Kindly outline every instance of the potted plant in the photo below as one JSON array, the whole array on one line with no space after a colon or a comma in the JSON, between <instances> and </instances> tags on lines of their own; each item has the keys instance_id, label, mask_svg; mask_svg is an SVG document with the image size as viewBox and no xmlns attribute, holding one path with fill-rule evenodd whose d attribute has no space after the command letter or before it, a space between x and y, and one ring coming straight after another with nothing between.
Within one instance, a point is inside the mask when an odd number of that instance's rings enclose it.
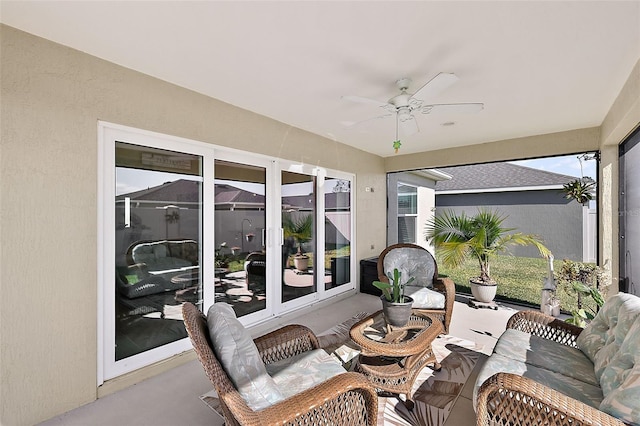
<instances>
[{"instance_id":1,"label":"potted plant","mask_svg":"<svg viewBox=\"0 0 640 426\"><path fill-rule=\"evenodd\" d=\"M283 220L284 238L293 238L297 245L297 250L294 256L294 263L295 269L299 272L303 272L307 271L309 263L309 257L302 251L302 244L303 244L311 240L313 235L313 215L309 215L295 220L288 216L283 216Z\"/></svg>"},{"instance_id":2,"label":"potted plant","mask_svg":"<svg viewBox=\"0 0 640 426\"><path fill-rule=\"evenodd\" d=\"M567 322L584 328L594 317L597 311L604 303L604 298L601 291L604 291L608 286L604 269L592 263L575 262L570 260L564 259L561 269L554 275L559 289L566 294L573 305L569 307L572 316L565 321Z\"/></svg>"},{"instance_id":3,"label":"potted plant","mask_svg":"<svg viewBox=\"0 0 640 426\"><path fill-rule=\"evenodd\" d=\"M401 273L396 267L393 272L393 276L389 273L386 274L390 282L375 281L371 283L382 291L381 298L384 316L388 324L399 327L405 326L410 318L413 299L404 294L404 288L414 280L414 277L409 278L404 284L401 280Z\"/></svg>"},{"instance_id":4,"label":"potted plant","mask_svg":"<svg viewBox=\"0 0 640 426\"><path fill-rule=\"evenodd\" d=\"M532 234L511 233L516 228L507 228L502 225L506 217L495 211L481 209L473 216L467 216L464 212L457 214L452 211L445 211L442 215L436 216L427 223L425 235L435 246L440 258L445 266L455 268L463 265L467 259L472 258L477 259L480 270L480 275L470 279L471 290L474 298L478 301L486 303L491 302L495 296L497 284L490 274L491 261L496 256L507 251L509 247L516 245L524 246L529 245L535 246L543 257L548 257L551 253L538 237Z\"/></svg>"},{"instance_id":5,"label":"potted plant","mask_svg":"<svg viewBox=\"0 0 640 426\"><path fill-rule=\"evenodd\" d=\"M232 251L227 246L227 242L221 242L219 247L215 249L215 268L227 268L229 264L232 259Z\"/></svg>"},{"instance_id":6,"label":"potted plant","mask_svg":"<svg viewBox=\"0 0 640 426\"><path fill-rule=\"evenodd\" d=\"M583 178L578 178L564 185L562 191L565 194L565 198L571 200L576 200L579 204L584 204L593 199L596 187L595 181L587 176Z\"/></svg>"}]
</instances>

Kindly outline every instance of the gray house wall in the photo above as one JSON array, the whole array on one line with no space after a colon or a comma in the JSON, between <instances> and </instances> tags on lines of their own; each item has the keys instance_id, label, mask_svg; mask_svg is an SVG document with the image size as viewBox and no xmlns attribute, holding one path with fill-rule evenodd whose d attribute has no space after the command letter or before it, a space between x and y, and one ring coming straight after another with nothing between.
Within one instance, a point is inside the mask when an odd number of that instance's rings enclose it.
<instances>
[{"instance_id":1,"label":"gray house wall","mask_svg":"<svg viewBox=\"0 0 640 426\"><path fill-rule=\"evenodd\" d=\"M504 192L493 193L489 192L470 194L442 194L436 193L436 215L441 214L445 209L450 209L457 213L464 212L469 215L475 214L479 208L497 210L507 217L503 225L512 228L517 228L517 232L536 234L541 237L556 259L562 259L583 260L583 232L582 205L564 198L559 190L541 190L539 191ZM532 247L515 247L510 250L513 255L525 257L539 257L536 249Z\"/></svg>"}]
</instances>

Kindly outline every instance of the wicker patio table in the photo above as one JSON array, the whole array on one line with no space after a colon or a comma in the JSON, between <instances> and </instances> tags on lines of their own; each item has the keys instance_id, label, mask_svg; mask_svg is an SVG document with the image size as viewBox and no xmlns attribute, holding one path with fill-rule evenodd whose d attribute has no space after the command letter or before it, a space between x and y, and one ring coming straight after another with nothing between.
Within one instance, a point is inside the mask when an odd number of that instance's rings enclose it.
<instances>
[{"instance_id":1,"label":"wicker patio table","mask_svg":"<svg viewBox=\"0 0 640 426\"><path fill-rule=\"evenodd\" d=\"M354 324L350 331L350 338L362 348L355 369L367 376L376 389L398 395L404 394L406 397L404 403L409 410L413 409L412 388L418 373L428 364L433 364L434 370L439 371L441 366L437 361L431 347L432 343L443 331L442 323L428 314L421 313L417 310L413 310L409 321L405 327L393 327L386 324L381 310Z\"/></svg>"}]
</instances>

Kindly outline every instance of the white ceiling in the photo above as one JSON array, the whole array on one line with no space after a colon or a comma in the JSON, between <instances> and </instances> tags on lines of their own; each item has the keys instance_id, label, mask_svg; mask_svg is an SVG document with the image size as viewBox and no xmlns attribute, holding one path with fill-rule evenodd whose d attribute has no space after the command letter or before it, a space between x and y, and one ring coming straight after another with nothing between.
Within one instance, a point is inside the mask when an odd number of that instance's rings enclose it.
<instances>
[{"instance_id":1,"label":"white ceiling","mask_svg":"<svg viewBox=\"0 0 640 426\"><path fill-rule=\"evenodd\" d=\"M336 1L258 2L180 1L0 1L0 21L6 24L306 130L382 156L393 155L392 142L395 138L395 119L374 120L366 125L347 128L342 123L362 120L382 114L378 107L341 100L342 95L356 95L385 101L397 93L394 81L405 76L412 78L414 91L440 72L454 72L461 80L425 103L485 102L485 109L477 114L451 115L418 115L421 132L402 141L403 154L601 125L606 114L640 56L640 1L509 1L418 1L408 2ZM442 126L443 122L455 122L454 126Z\"/></svg>"}]
</instances>

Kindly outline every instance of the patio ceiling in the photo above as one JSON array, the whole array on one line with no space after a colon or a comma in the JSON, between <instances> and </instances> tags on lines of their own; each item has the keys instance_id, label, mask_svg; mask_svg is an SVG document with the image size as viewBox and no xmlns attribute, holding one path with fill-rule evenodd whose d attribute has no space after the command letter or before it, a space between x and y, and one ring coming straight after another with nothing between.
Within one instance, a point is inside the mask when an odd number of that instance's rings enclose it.
<instances>
[{"instance_id":1,"label":"patio ceiling","mask_svg":"<svg viewBox=\"0 0 640 426\"><path fill-rule=\"evenodd\" d=\"M589 127L600 125L640 55L640 1L438 2L341 2L201 1L197 2L57 1L0 1L0 19L3 23L305 130L383 156L393 155L391 144L395 137L395 119L388 118L349 128L342 124L382 115L380 107L344 101L342 95L357 95L384 101L398 93L394 81L405 76L413 79L413 91L440 72L454 72L460 80L425 103L484 102L486 108L477 114L418 115L420 133L403 139L403 154Z\"/></svg>"}]
</instances>

